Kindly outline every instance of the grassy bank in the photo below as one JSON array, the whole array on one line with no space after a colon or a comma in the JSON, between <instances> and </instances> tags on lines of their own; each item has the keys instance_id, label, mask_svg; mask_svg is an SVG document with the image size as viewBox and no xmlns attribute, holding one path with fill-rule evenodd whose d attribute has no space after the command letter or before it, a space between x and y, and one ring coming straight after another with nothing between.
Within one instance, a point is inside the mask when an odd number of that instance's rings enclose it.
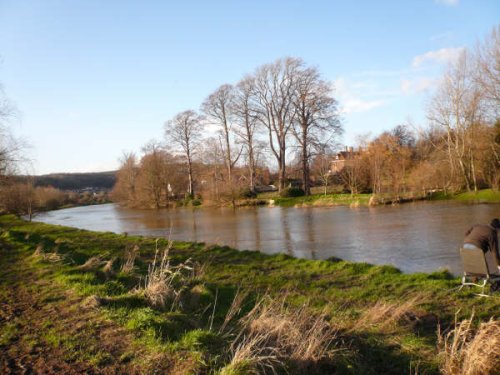
<instances>
[{"instance_id":1,"label":"grassy bank","mask_svg":"<svg viewBox=\"0 0 500 375\"><path fill-rule=\"evenodd\" d=\"M274 205L289 207L310 207L308 206L324 207L340 205L345 205L354 207L361 206L366 206L370 204L386 204L394 202L403 203L418 200L430 200L434 201L443 200L451 200L466 203L500 203L500 191L495 191L491 189L486 189L476 192L465 192L457 194L447 194L443 192L437 192L425 197L418 197L411 195L401 197L397 199L389 195L379 195L371 202L372 194L341 194L337 193L324 195L325 194L313 194L309 196L282 198L277 192L260 194L256 200L260 202L267 201L272 201Z\"/></svg>"},{"instance_id":2,"label":"grassy bank","mask_svg":"<svg viewBox=\"0 0 500 375\"><path fill-rule=\"evenodd\" d=\"M377 374L438 373L446 358L438 344L438 324L444 333L454 327L454 322L474 316L472 328L496 316L500 310L499 296L481 300L469 290L456 291L460 281L446 272L427 274L403 274L393 267L331 260L323 261L297 259L284 255L269 256L256 252L234 250L230 248L152 239L86 231L37 223L28 223L9 216L0 217L0 289L3 311L27 308L24 314L0 315L0 349L3 358L20 357L19 351L33 352L41 348L70 368L76 367L92 372L110 372L240 374L272 372L296 374L303 373ZM35 335L31 327L34 323L37 327ZM10 359L3 366L10 366Z\"/></svg>"},{"instance_id":3,"label":"grassy bank","mask_svg":"<svg viewBox=\"0 0 500 375\"><path fill-rule=\"evenodd\" d=\"M496 191L491 189L486 189L475 192L464 192L456 194L447 194L443 192L439 192L431 195L430 198L432 200L452 200L460 202L471 203L500 203L500 191Z\"/></svg>"}]
</instances>

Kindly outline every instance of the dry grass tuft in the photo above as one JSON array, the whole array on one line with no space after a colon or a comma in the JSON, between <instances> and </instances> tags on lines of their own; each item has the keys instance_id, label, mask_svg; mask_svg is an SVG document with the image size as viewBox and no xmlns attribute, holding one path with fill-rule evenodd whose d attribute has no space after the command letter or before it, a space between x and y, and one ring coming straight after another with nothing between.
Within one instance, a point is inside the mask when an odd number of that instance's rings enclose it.
<instances>
[{"instance_id":1,"label":"dry grass tuft","mask_svg":"<svg viewBox=\"0 0 500 375\"><path fill-rule=\"evenodd\" d=\"M104 299L99 297L95 295L91 295L83 300L82 302L82 306L85 308L97 308L103 305L104 303Z\"/></svg>"},{"instance_id":2,"label":"dry grass tuft","mask_svg":"<svg viewBox=\"0 0 500 375\"><path fill-rule=\"evenodd\" d=\"M219 329L219 334L226 332L229 323L237 316L241 313L241 309L243 302L247 297L248 293L243 293L238 289L228 310L226 314L225 319L223 323Z\"/></svg>"},{"instance_id":3,"label":"dry grass tuft","mask_svg":"<svg viewBox=\"0 0 500 375\"><path fill-rule=\"evenodd\" d=\"M101 267L107 263L103 260L104 256L105 255L99 255L90 258L83 264L78 267L81 270L85 271L89 271L97 269Z\"/></svg>"},{"instance_id":4,"label":"dry grass tuft","mask_svg":"<svg viewBox=\"0 0 500 375\"><path fill-rule=\"evenodd\" d=\"M246 374L258 375L270 371L275 374L277 369L285 366L284 362L281 358L281 354L278 348L269 344L269 339L268 335L264 333L258 334L254 333L240 338L231 348L232 355L232 359L227 368L243 368Z\"/></svg>"},{"instance_id":5,"label":"dry grass tuft","mask_svg":"<svg viewBox=\"0 0 500 375\"><path fill-rule=\"evenodd\" d=\"M58 253L57 249L53 252L48 253L44 251L43 246L42 244L39 244L35 250L35 251L32 256L39 259L53 263L59 262L63 260L64 256Z\"/></svg>"},{"instance_id":6,"label":"dry grass tuft","mask_svg":"<svg viewBox=\"0 0 500 375\"><path fill-rule=\"evenodd\" d=\"M39 257L43 256L44 252L43 245L41 244L39 244L35 250L35 252L33 254L34 257Z\"/></svg>"},{"instance_id":7,"label":"dry grass tuft","mask_svg":"<svg viewBox=\"0 0 500 375\"><path fill-rule=\"evenodd\" d=\"M113 266L116 260L116 258L112 258L106 262L103 268L103 271L107 277L114 275Z\"/></svg>"},{"instance_id":8,"label":"dry grass tuft","mask_svg":"<svg viewBox=\"0 0 500 375\"><path fill-rule=\"evenodd\" d=\"M234 341L231 350L233 354L231 365L236 366L240 363L250 364L263 371L269 370L275 373L277 368L282 366L285 360L290 360L300 364L309 364L333 357L334 351L332 345L337 336L337 331L326 321L324 316L313 314L306 305L299 308L289 308L283 303L265 299L260 302L244 317L239 321L244 327Z\"/></svg>"},{"instance_id":9,"label":"dry grass tuft","mask_svg":"<svg viewBox=\"0 0 500 375\"><path fill-rule=\"evenodd\" d=\"M444 374L451 375L459 374L464 375L477 375L498 373L500 366L500 321L491 319L490 321L481 323L477 329L472 328L473 319L473 315L471 319L467 319L460 322L455 322L455 328L443 335L438 329L438 346L440 351L441 365L441 370Z\"/></svg>"},{"instance_id":10,"label":"dry grass tuft","mask_svg":"<svg viewBox=\"0 0 500 375\"><path fill-rule=\"evenodd\" d=\"M178 304L182 288L194 274L194 268L190 259L176 266L170 264L169 252L173 244L170 240L167 246L161 253L158 247L158 241L156 241L156 248L153 262L148 268L148 273L146 276L143 290L146 298L152 307L164 309L169 303L172 310Z\"/></svg>"},{"instance_id":11,"label":"dry grass tuft","mask_svg":"<svg viewBox=\"0 0 500 375\"><path fill-rule=\"evenodd\" d=\"M125 261L122 265L121 268L121 272L127 274L132 273L134 269L136 257L138 256L140 249L138 245L134 245L134 246L125 250Z\"/></svg>"},{"instance_id":12,"label":"dry grass tuft","mask_svg":"<svg viewBox=\"0 0 500 375\"><path fill-rule=\"evenodd\" d=\"M362 331L376 327L380 330L387 330L395 327L400 321L406 317L424 300L422 296L419 295L401 303L378 302L374 305L366 310L361 314L360 318L356 320L350 330L353 331Z\"/></svg>"}]
</instances>

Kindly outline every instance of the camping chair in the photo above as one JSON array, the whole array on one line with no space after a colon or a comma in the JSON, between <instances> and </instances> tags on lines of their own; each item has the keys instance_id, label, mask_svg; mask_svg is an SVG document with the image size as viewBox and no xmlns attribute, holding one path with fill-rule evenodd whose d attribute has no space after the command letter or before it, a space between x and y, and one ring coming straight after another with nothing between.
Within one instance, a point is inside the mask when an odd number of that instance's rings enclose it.
<instances>
[{"instance_id":1,"label":"camping chair","mask_svg":"<svg viewBox=\"0 0 500 375\"><path fill-rule=\"evenodd\" d=\"M468 249L461 248L460 252L464 273L463 271L462 284L459 290L461 290L465 285L470 286L476 286L481 288L480 296L489 296L484 293L487 283L493 283L496 281L500 281L500 274L494 274L488 266L488 263L486 259L485 254L482 249L476 248L466 248Z\"/></svg>"}]
</instances>

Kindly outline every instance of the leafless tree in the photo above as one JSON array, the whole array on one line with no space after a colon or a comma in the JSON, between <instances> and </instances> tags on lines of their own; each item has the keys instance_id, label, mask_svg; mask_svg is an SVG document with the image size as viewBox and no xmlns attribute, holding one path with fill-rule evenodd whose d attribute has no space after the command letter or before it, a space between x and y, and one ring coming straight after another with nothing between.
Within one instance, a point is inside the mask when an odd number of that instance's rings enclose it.
<instances>
[{"instance_id":1,"label":"leafless tree","mask_svg":"<svg viewBox=\"0 0 500 375\"><path fill-rule=\"evenodd\" d=\"M231 112L234 107L233 103L234 97L234 89L232 85L224 84L207 97L202 106L202 110L207 116L208 121L211 121L219 127L224 144L225 162L227 170L229 184L232 185L233 181L233 169L239 158L241 151L239 151L236 156L232 151L233 144L232 139Z\"/></svg>"},{"instance_id":2,"label":"leafless tree","mask_svg":"<svg viewBox=\"0 0 500 375\"><path fill-rule=\"evenodd\" d=\"M323 149L334 141L336 137L342 133L342 128L339 119L337 107L337 102L332 96L332 92L331 85L321 79L319 72L316 68L306 68L296 72L295 87L296 93L293 97L295 114L292 130L300 149L300 153L302 176L302 181L305 194L310 196L310 166L311 158L318 150Z\"/></svg>"},{"instance_id":3,"label":"leafless tree","mask_svg":"<svg viewBox=\"0 0 500 375\"><path fill-rule=\"evenodd\" d=\"M204 118L192 110L187 110L176 115L173 119L168 121L165 126L165 133L167 140L180 147L184 155L187 166L188 180L188 194L194 197L195 191L195 185L193 173L193 158L201 139L203 128L202 122Z\"/></svg>"},{"instance_id":4,"label":"leafless tree","mask_svg":"<svg viewBox=\"0 0 500 375\"><path fill-rule=\"evenodd\" d=\"M237 84L235 92L232 111L234 115L235 125L235 132L239 137L243 143L248 161L249 175L249 186L251 191L255 191L256 177L256 134L257 116L255 111L252 107L252 96L255 89L255 85L254 78L250 76L246 77Z\"/></svg>"},{"instance_id":5,"label":"leafless tree","mask_svg":"<svg viewBox=\"0 0 500 375\"><path fill-rule=\"evenodd\" d=\"M322 184L324 189L324 194L326 197L328 187L332 178L331 164L332 156L332 152L325 148L313 158L312 166L312 170L314 174L318 177Z\"/></svg>"},{"instance_id":6,"label":"leafless tree","mask_svg":"<svg viewBox=\"0 0 500 375\"><path fill-rule=\"evenodd\" d=\"M445 142L447 147L448 157L452 178L458 177L462 179L463 183L467 190L477 190L476 158L473 151L476 140L476 128L483 120L484 111L482 107L483 102L482 91L475 82L471 70L473 64L470 53L464 51L456 62L450 66L429 106L427 115L430 122L445 129Z\"/></svg>"},{"instance_id":7,"label":"leafless tree","mask_svg":"<svg viewBox=\"0 0 500 375\"><path fill-rule=\"evenodd\" d=\"M301 59L288 57L289 58L279 59L272 64L267 64L258 68L255 74L255 83L253 95L256 113L259 122L265 129L268 135L270 149L277 161L278 169L279 190L282 191L285 185L286 173L286 163L287 141L293 122L295 114L294 105L295 86L299 71L302 67L303 63Z\"/></svg>"},{"instance_id":8,"label":"leafless tree","mask_svg":"<svg viewBox=\"0 0 500 375\"><path fill-rule=\"evenodd\" d=\"M0 85L0 183L4 183L7 176L14 174L19 164L27 161L25 157L26 143L20 139L13 136L11 130L8 125L9 120L13 117L15 110L9 101L4 95L2 87Z\"/></svg>"},{"instance_id":9,"label":"leafless tree","mask_svg":"<svg viewBox=\"0 0 500 375\"><path fill-rule=\"evenodd\" d=\"M211 170L209 173L211 185L211 195L213 199L217 201L220 199L220 195L221 191L220 184L223 180L221 172L224 168L224 159L225 161L223 146L220 137L212 137L205 140L203 150L204 160L208 165Z\"/></svg>"},{"instance_id":10,"label":"leafless tree","mask_svg":"<svg viewBox=\"0 0 500 375\"><path fill-rule=\"evenodd\" d=\"M474 78L481 88L485 96L485 99L489 101L490 114L495 117L500 117L500 25L499 25L493 29L488 37L486 37L483 43L479 43L476 50L477 66L474 70Z\"/></svg>"},{"instance_id":11,"label":"leafless tree","mask_svg":"<svg viewBox=\"0 0 500 375\"><path fill-rule=\"evenodd\" d=\"M136 156L134 153L124 153L120 161L120 167L117 174L117 181L113 190L113 199L119 201L123 204L130 206L134 205L136 201L137 178L139 173L139 168Z\"/></svg>"}]
</instances>

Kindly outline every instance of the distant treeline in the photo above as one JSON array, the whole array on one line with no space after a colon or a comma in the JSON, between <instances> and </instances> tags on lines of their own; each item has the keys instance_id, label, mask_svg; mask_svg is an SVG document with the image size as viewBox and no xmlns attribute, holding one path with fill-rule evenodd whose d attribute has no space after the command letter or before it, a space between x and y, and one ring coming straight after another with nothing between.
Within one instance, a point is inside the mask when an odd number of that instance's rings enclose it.
<instances>
[{"instance_id":1,"label":"distant treeline","mask_svg":"<svg viewBox=\"0 0 500 375\"><path fill-rule=\"evenodd\" d=\"M87 188L94 188L98 190L108 189L112 189L116 181L116 171L107 171L109 172L86 173L63 173L42 175L34 177L34 184L36 187L41 186L50 186L62 190L81 190Z\"/></svg>"}]
</instances>

